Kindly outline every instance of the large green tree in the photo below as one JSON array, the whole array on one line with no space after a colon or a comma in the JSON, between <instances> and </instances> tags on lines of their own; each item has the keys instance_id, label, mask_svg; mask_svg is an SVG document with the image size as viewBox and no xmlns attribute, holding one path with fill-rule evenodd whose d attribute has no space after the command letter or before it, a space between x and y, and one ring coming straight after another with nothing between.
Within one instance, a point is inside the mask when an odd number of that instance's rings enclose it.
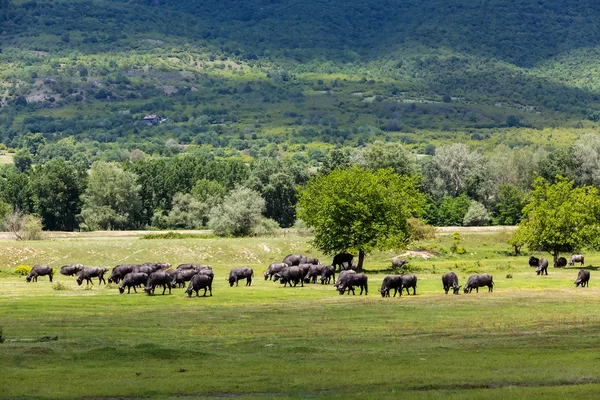
<instances>
[{"instance_id":1,"label":"large green tree","mask_svg":"<svg viewBox=\"0 0 600 400\"><path fill-rule=\"evenodd\" d=\"M540 177L535 180L527 203L523 210L523 217L516 234L523 243L527 244L530 249L549 252L553 256L555 265L561 252L572 252L587 246L597 246L600 230L600 199L596 188L592 186L574 188L574 182L558 177L556 183L552 184Z\"/></svg>"},{"instance_id":2,"label":"large green tree","mask_svg":"<svg viewBox=\"0 0 600 400\"><path fill-rule=\"evenodd\" d=\"M82 218L90 228L110 230L121 229L131 229L138 228L143 225L141 217L142 211L142 205L140 197L140 186L137 182L137 177L133 172L125 171L115 164L102 162L97 162L92 165L89 175L89 184L83 196L84 205L81 214Z\"/></svg>"},{"instance_id":3,"label":"large green tree","mask_svg":"<svg viewBox=\"0 0 600 400\"><path fill-rule=\"evenodd\" d=\"M69 163L58 157L46 164L36 166L32 169L29 182L29 189L33 205L33 211L42 218L44 227L49 230L55 230L72 231L78 228L79 224L77 217L81 210L81 195L85 189L87 181L85 166Z\"/></svg>"},{"instance_id":4,"label":"large green tree","mask_svg":"<svg viewBox=\"0 0 600 400\"><path fill-rule=\"evenodd\" d=\"M420 216L425 202L424 196L418 189L417 178L412 176L400 176L390 169L374 171L354 167L349 169L335 170L328 175L320 175L312 178L300 196L298 206L298 216L310 227L314 229L315 237L313 243L325 253L330 254L347 251L357 251L359 255L358 268L362 269L365 255L376 248L381 250L404 247L411 239L411 235L408 218Z\"/></svg>"}]
</instances>

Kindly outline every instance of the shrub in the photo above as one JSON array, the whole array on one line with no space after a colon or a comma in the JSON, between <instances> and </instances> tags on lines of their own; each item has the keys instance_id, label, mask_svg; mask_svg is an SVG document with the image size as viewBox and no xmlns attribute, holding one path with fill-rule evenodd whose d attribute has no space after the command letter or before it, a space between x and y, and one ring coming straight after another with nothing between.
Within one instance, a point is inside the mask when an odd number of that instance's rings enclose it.
<instances>
[{"instance_id":1,"label":"shrub","mask_svg":"<svg viewBox=\"0 0 600 400\"><path fill-rule=\"evenodd\" d=\"M23 214L20 210L16 209L7 215L4 222L5 229L13 234L17 240L38 240L42 239L42 222L40 217L29 214Z\"/></svg>"},{"instance_id":2,"label":"shrub","mask_svg":"<svg viewBox=\"0 0 600 400\"><path fill-rule=\"evenodd\" d=\"M311 236L313 235L313 232L311 228L307 226L303 220L301 219L297 219L294 225L294 229L295 229L297 234L302 237Z\"/></svg>"},{"instance_id":3,"label":"shrub","mask_svg":"<svg viewBox=\"0 0 600 400\"><path fill-rule=\"evenodd\" d=\"M248 236L256 226L260 223L265 206L265 201L257 191L244 187L238 187L230 192L222 204L213 208L210 212L209 226L213 229L215 234L221 236L231 236L235 237Z\"/></svg>"},{"instance_id":4,"label":"shrub","mask_svg":"<svg viewBox=\"0 0 600 400\"><path fill-rule=\"evenodd\" d=\"M279 231L280 227L278 223L274 220L269 218L261 218L257 224L252 230L253 236L261 237L270 236L274 236Z\"/></svg>"},{"instance_id":5,"label":"shrub","mask_svg":"<svg viewBox=\"0 0 600 400\"><path fill-rule=\"evenodd\" d=\"M70 287L69 287L63 283L59 282L57 282L52 285L52 287L53 289L59 291L70 290Z\"/></svg>"},{"instance_id":6,"label":"shrub","mask_svg":"<svg viewBox=\"0 0 600 400\"><path fill-rule=\"evenodd\" d=\"M32 268L31 266L25 265L20 265L16 267L14 273L21 276L25 276L29 274Z\"/></svg>"},{"instance_id":7,"label":"shrub","mask_svg":"<svg viewBox=\"0 0 600 400\"><path fill-rule=\"evenodd\" d=\"M488 224L490 220L490 216L489 212L485 209L484 205L476 201L472 201L465 216L464 215L463 224L466 226L483 226Z\"/></svg>"},{"instance_id":8,"label":"shrub","mask_svg":"<svg viewBox=\"0 0 600 400\"><path fill-rule=\"evenodd\" d=\"M407 221L409 225L412 239L415 240L419 240L434 239L436 234L435 227L429 225L418 219L414 218L409 218Z\"/></svg>"}]
</instances>

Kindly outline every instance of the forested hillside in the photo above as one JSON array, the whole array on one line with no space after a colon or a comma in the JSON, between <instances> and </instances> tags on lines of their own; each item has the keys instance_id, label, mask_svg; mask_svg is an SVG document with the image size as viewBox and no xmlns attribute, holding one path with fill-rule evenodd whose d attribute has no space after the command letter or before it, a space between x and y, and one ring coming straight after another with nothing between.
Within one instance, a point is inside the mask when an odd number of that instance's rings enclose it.
<instances>
[{"instance_id":1,"label":"forested hillside","mask_svg":"<svg viewBox=\"0 0 600 400\"><path fill-rule=\"evenodd\" d=\"M2 24L0 140L10 147L21 147L23 135L40 132L49 143L68 137L86 144L87 158L121 159L125 150L138 149L151 154L172 154L181 150L180 145L198 145L216 149L216 155L243 154L254 157L282 151L362 145L376 138L401 141L418 152L424 152L426 145L459 141L487 147L493 144L561 146L572 142L582 129L592 130L600 116L598 56L600 6L590 1L470 1L417 0L380 2L271 0L229 1L155 0L122 1L40 0L34 1L2 0ZM167 120L151 126L142 121L148 113Z\"/></svg>"}]
</instances>

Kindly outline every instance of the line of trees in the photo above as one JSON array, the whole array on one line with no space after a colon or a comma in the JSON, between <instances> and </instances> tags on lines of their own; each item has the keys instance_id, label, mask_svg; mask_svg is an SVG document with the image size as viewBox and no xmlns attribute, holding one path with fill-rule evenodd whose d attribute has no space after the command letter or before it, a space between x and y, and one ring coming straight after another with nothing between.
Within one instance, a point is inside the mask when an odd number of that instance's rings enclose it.
<instances>
[{"instance_id":1,"label":"line of trees","mask_svg":"<svg viewBox=\"0 0 600 400\"><path fill-rule=\"evenodd\" d=\"M585 134L571 147L550 152L540 148L511 148L500 146L490 153L472 150L462 143L432 149L430 156L417 156L398 143L377 141L359 149L337 149L322 157L317 168L296 157L280 157L260 158L248 163L235 157L219 159L209 155L178 154L172 157L143 157L118 163L98 161L91 165L75 160L66 161L60 156L43 162L34 154L43 144L32 137L29 144L15 154L14 164L0 168L0 210L17 209L26 214L38 214L46 230L111 229L142 229L148 227L171 229L213 228L225 235L245 235L260 230L293 226L297 219L296 211L299 194L313 175L325 176L356 167L366 171L389 170L398 177L414 177L415 186L424 199L420 214L423 221L433 225L514 225L521 221L526 201L537 176L549 183L556 183L559 176L572 182L576 187L600 185L600 134ZM356 187L355 196L360 196L363 189Z\"/></svg>"}]
</instances>

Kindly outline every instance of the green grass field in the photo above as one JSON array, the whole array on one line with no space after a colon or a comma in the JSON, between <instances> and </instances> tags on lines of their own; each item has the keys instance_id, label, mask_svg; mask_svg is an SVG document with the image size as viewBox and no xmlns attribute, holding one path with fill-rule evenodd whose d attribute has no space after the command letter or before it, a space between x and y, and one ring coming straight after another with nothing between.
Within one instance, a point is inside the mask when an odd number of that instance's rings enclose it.
<instances>
[{"instance_id":1,"label":"green grass field","mask_svg":"<svg viewBox=\"0 0 600 400\"><path fill-rule=\"evenodd\" d=\"M466 255L449 254L450 234L414 246L437 252L433 259L412 259L411 270L419 276L417 295L383 299L377 290L385 273L374 271L386 268L393 252L378 252L368 258L369 296L339 296L331 286L311 285L289 289L261 278L266 266L292 252L306 252L330 261L312 249L305 238L296 236L248 239L141 240L135 237L78 236L33 242L0 241L0 323L5 341L0 346L0 399L37 398L41 399L192 398L297 398L316 397L339 398L474 398L597 398L600 391L599 337L600 333L600 294L593 265L600 265L600 253L586 253L586 264L592 271L591 288L574 288L578 268L549 269L550 276L538 277L527 265L527 256L510 257L504 232L461 233ZM115 286L77 287L74 278L56 275L66 290L55 290L45 277L32 284L12 273L16 265L45 262L58 267L69 262L111 266L126 262L139 262L162 259L173 263L200 262L212 265L215 271L214 297L188 299L181 288L169 296L120 295ZM496 286L493 293L445 295L441 287L441 274L453 268L462 284L473 271L493 273ZM230 267L249 265L255 269L255 285L230 288L224 280Z\"/></svg>"}]
</instances>

